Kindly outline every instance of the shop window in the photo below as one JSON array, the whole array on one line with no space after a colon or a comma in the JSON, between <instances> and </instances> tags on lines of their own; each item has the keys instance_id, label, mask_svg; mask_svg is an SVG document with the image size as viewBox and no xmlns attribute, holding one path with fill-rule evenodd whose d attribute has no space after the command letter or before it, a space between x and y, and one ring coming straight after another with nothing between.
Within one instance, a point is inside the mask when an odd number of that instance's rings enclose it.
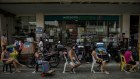
<instances>
[{"instance_id":1,"label":"shop window","mask_svg":"<svg viewBox=\"0 0 140 79\"><path fill-rule=\"evenodd\" d=\"M18 27L19 28L18 32L19 30L22 31L30 32L31 29L35 29L36 27L36 17L34 16L21 16L17 17L17 22L16 29Z\"/></svg>"}]
</instances>

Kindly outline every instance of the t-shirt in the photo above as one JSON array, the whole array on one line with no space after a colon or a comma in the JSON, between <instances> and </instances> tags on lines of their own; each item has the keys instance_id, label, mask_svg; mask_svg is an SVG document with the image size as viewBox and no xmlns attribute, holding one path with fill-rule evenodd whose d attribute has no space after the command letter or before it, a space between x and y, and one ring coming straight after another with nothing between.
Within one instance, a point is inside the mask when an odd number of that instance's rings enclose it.
<instances>
[{"instance_id":1,"label":"t-shirt","mask_svg":"<svg viewBox=\"0 0 140 79\"><path fill-rule=\"evenodd\" d=\"M41 51L43 51L43 42L41 40L38 45Z\"/></svg>"},{"instance_id":2,"label":"t-shirt","mask_svg":"<svg viewBox=\"0 0 140 79\"><path fill-rule=\"evenodd\" d=\"M127 63L129 63L131 61L131 57L132 55L131 51L126 51L124 55L126 62Z\"/></svg>"},{"instance_id":3,"label":"t-shirt","mask_svg":"<svg viewBox=\"0 0 140 79\"><path fill-rule=\"evenodd\" d=\"M7 37L3 36L1 36L1 47L3 45L7 45Z\"/></svg>"}]
</instances>

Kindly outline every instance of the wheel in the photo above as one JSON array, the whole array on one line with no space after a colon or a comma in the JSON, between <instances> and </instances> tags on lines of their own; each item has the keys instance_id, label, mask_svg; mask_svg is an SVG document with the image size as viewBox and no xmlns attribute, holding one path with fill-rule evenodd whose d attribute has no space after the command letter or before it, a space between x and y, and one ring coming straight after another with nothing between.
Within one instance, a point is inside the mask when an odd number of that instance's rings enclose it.
<instances>
[{"instance_id":1,"label":"wheel","mask_svg":"<svg viewBox=\"0 0 140 79\"><path fill-rule=\"evenodd\" d=\"M29 56L27 61L26 62L26 66L29 68L34 68L36 64L35 58L33 56Z\"/></svg>"},{"instance_id":2,"label":"wheel","mask_svg":"<svg viewBox=\"0 0 140 79\"><path fill-rule=\"evenodd\" d=\"M57 56L52 56L50 59L49 64L50 62L50 67L54 68L58 66L60 61L60 58Z\"/></svg>"},{"instance_id":3,"label":"wheel","mask_svg":"<svg viewBox=\"0 0 140 79\"><path fill-rule=\"evenodd\" d=\"M37 64L30 62L29 63L25 65L29 68L35 68L35 65Z\"/></svg>"}]
</instances>

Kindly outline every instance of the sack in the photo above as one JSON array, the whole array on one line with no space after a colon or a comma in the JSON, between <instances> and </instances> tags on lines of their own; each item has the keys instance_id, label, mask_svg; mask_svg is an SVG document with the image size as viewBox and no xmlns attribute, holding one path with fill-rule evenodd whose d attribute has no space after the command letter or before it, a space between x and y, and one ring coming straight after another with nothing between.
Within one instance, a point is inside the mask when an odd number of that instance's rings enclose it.
<instances>
[{"instance_id":1,"label":"sack","mask_svg":"<svg viewBox=\"0 0 140 79\"><path fill-rule=\"evenodd\" d=\"M49 71L50 67L48 62L46 61L42 61L42 71L43 73L47 73Z\"/></svg>"}]
</instances>

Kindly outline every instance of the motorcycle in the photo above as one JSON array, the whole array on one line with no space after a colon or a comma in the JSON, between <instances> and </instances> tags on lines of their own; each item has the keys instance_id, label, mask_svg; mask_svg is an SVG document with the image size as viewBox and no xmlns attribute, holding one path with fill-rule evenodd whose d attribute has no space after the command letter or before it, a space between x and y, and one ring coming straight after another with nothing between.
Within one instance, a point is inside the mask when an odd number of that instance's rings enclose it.
<instances>
[{"instance_id":1,"label":"motorcycle","mask_svg":"<svg viewBox=\"0 0 140 79\"><path fill-rule=\"evenodd\" d=\"M104 43L100 42L96 43L97 50L96 48L96 50L98 57L102 58L102 59L107 61L108 63L110 61L110 57L111 57L109 53L108 53L106 48L105 47Z\"/></svg>"},{"instance_id":2,"label":"motorcycle","mask_svg":"<svg viewBox=\"0 0 140 79\"><path fill-rule=\"evenodd\" d=\"M58 55L59 53L59 52L64 50L65 47L63 47L65 46L61 44L59 40L58 42L55 46L54 48L56 52L57 50Z\"/></svg>"},{"instance_id":3,"label":"motorcycle","mask_svg":"<svg viewBox=\"0 0 140 79\"><path fill-rule=\"evenodd\" d=\"M50 65L50 67L53 67L54 68L58 66L60 62L60 59L58 53L53 52L51 53L50 53L46 50L44 50L43 53L43 60L48 61Z\"/></svg>"}]
</instances>

